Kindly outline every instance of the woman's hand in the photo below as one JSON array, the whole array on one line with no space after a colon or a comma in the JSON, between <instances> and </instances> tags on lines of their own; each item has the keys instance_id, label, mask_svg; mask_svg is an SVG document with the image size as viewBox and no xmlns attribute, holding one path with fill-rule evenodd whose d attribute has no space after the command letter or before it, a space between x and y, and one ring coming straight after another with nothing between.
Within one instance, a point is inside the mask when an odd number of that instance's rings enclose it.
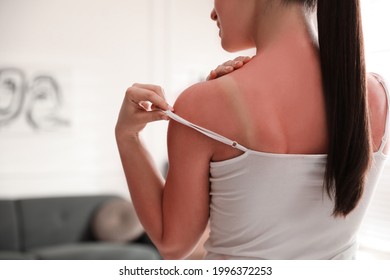
<instances>
[{"instance_id":1,"label":"woman's hand","mask_svg":"<svg viewBox=\"0 0 390 280\"><path fill-rule=\"evenodd\" d=\"M115 131L117 138L124 138L129 139L138 137L139 132L143 130L147 123L160 120L167 120L169 119L163 111L168 110L173 110L173 108L166 102L162 87L154 85L146 84L134 84L133 86L127 89L117 121Z\"/></svg>"},{"instance_id":2,"label":"woman's hand","mask_svg":"<svg viewBox=\"0 0 390 280\"><path fill-rule=\"evenodd\" d=\"M234 59L235 60L230 60L220 65L215 69L211 71L206 80L212 80L232 72L235 70L240 68L245 64L251 60L251 57L247 56L241 56Z\"/></svg>"}]
</instances>

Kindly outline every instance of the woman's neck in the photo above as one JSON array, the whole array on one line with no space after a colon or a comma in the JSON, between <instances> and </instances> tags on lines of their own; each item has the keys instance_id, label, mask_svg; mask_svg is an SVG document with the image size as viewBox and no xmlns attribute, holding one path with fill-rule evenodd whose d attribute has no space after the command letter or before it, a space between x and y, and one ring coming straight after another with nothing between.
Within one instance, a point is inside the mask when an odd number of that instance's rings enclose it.
<instances>
[{"instance_id":1,"label":"woman's neck","mask_svg":"<svg viewBox=\"0 0 390 280\"><path fill-rule=\"evenodd\" d=\"M287 6L277 6L270 4L264 11L258 11L254 18L253 38L258 54L270 48L275 49L279 46L285 48L294 45L306 45L309 44L318 46L315 29L312 22L311 17L304 7L298 4L291 4Z\"/></svg>"}]
</instances>

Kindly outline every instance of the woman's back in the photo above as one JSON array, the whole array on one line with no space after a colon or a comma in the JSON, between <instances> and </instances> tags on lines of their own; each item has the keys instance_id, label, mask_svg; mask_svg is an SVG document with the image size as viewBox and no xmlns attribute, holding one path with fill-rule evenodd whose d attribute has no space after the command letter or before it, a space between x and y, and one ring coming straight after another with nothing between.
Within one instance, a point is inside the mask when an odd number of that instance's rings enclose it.
<instances>
[{"instance_id":1,"label":"woman's back","mask_svg":"<svg viewBox=\"0 0 390 280\"><path fill-rule=\"evenodd\" d=\"M365 190L359 205L346 219L333 217L334 202L327 195L323 188L326 163L326 128L324 106L321 87L318 80L318 69L310 68L310 64L315 65L315 61L302 62L305 69L312 70L302 73L290 71L287 81L280 77L285 77L284 69L278 72L279 76L265 74L266 78L261 76L261 71L257 71L259 78L254 80L256 67L266 67L254 60L244 68L218 81L222 96L217 104L208 103L207 107L214 107L214 117L209 118L209 124L202 125L237 142L250 150L243 152L221 143L214 154L210 167L210 193L211 197L210 210L210 237L205 246L208 252L207 258L214 259L224 258L307 259L349 259L354 258L357 246L356 241L356 234L371 199L375 186L384 166L385 159L384 150L377 151L381 145L385 130L387 107L386 97L382 85L371 74L368 79L369 99L373 144L375 152L373 165L369 171ZM201 112L201 116L211 116L206 112Z\"/></svg>"},{"instance_id":2,"label":"woman's back","mask_svg":"<svg viewBox=\"0 0 390 280\"><path fill-rule=\"evenodd\" d=\"M222 48L231 52L252 48L256 48L256 57L241 69L217 80L198 84L186 90L177 100L174 109L165 102L162 88L154 85L135 84L127 90L119 115L115 131L120 154L133 202L143 226L164 258L183 258L194 248L210 220L210 237L207 244L208 258L262 258L295 259L352 258L355 251L355 237L386 159L388 113L385 92L373 76L366 76L360 7L360 1L273 0L269 1L245 0L215 0L211 17L218 27ZM168 147L169 169L164 183L139 135L147 123L172 117L168 131ZM317 30L310 24L314 10L317 18Z\"/></svg>"},{"instance_id":3,"label":"woman's back","mask_svg":"<svg viewBox=\"0 0 390 280\"><path fill-rule=\"evenodd\" d=\"M332 216L334 201L329 198L323 188L328 146L325 108L319 62L315 46L299 42L294 45L292 41L288 48L280 49L273 48L258 55L241 69L219 79L192 87L176 102L177 113L192 122L235 141L249 150L243 151L213 140L214 150L210 165L210 237L206 244L207 258L263 258L346 259L353 258L356 250L356 233L371 198L373 191L384 165L384 150L375 153L373 166L369 171L366 187L358 207L345 219ZM374 152L380 148L384 136L387 111L387 100L383 87L373 75L368 76L368 100ZM202 106L196 108L192 106L194 97Z\"/></svg>"},{"instance_id":4,"label":"woman's back","mask_svg":"<svg viewBox=\"0 0 390 280\"><path fill-rule=\"evenodd\" d=\"M234 139L253 150L276 153L289 153L310 154L327 153L327 137L325 109L321 83L321 74L317 56L314 47L307 45L303 50L301 45L294 50L290 49L280 50L272 49L257 56L243 68L219 80L223 92L222 95L227 95L228 102L217 109L230 111L232 118L239 117L238 122L240 129ZM221 127L229 128L228 122ZM223 159L223 154L219 159L217 154L215 160Z\"/></svg>"},{"instance_id":5,"label":"woman's back","mask_svg":"<svg viewBox=\"0 0 390 280\"><path fill-rule=\"evenodd\" d=\"M290 48L286 50L286 57L280 57L280 52L259 55L241 69L211 82L210 91L205 84L199 89L208 93L199 95L200 103L204 102L208 103L204 113L200 113L199 118L191 119L196 123L200 123L207 128L236 141L248 148L258 151L283 154L326 154L328 149L325 104L324 96L322 88L320 66L315 48L308 45L305 50L297 48L295 54L290 43ZM369 74L367 79L368 99L372 135L373 150L376 151L380 146L385 127L387 107L387 100L383 87L373 75ZM241 153L222 144L213 157L214 162L237 156ZM209 108L213 108L214 112L210 112ZM198 113L200 108L195 108Z\"/></svg>"},{"instance_id":6,"label":"woman's back","mask_svg":"<svg viewBox=\"0 0 390 280\"><path fill-rule=\"evenodd\" d=\"M368 174L368 178L362 198L356 208L345 219L332 217L334 203L325 193L323 187L323 181L326 162L326 155L284 155L247 151L242 155L230 160L210 164L210 236L205 246L208 253L206 258L213 259L246 259L250 258L261 259L350 259L354 258L357 246L356 241L356 235L370 201L378 179L383 169L386 157L380 152L374 154L375 161Z\"/></svg>"}]
</instances>

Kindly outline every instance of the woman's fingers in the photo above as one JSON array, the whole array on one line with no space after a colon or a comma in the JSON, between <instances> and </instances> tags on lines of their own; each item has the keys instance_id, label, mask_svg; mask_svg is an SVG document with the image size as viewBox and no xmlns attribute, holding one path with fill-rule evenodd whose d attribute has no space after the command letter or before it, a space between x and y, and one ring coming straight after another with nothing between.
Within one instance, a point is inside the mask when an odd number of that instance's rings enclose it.
<instances>
[{"instance_id":1,"label":"woman's fingers","mask_svg":"<svg viewBox=\"0 0 390 280\"><path fill-rule=\"evenodd\" d=\"M143 88L152 91L164 99L165 99L165 95L164 91L162 87L157 85L149 84L134 83L133 86L134 87L139 88Z\"/></svg>"},{"instance_id":2,"label":"woman's fingers","mask_svg":"<svg viewBox=\"0 0 390 280\"><path fill-rule=\"evenodd\" d=\"M248 56L240 56L232 60L227 61L220 65L215 69L211 71L207 78L207 80L212 80L230 73L237 69L241 68L241 67L252 59Z\"/></svg>"},{"instance_id":3,"label":"woman's fingers","mask_svg":"<svg viewBox=\"0 0 390 280\"><path fill-rule=\"evenodd\" d=\"M234 69L234 67L227 65L220 65L214 70L212 70L207 78L207 80L210 80L215 79L222 76L232 72Z\"/></svg>"},{"instance_id":4,"label":"woman's fingers","mask_svg":"<svg viewBox=\"0 0 390 280\"><path fill-rule=\"evenodd\" d=\"M252 59L250 56L240 56L236 58L233 60L238 61L242 61L244 64L248 62Z\"/></svg>"},{"instance_id":5,"label":"woman's fingers","mask_svg":"<svg viewBox=\"0 0 390 280\"><path fill-rule=\"evenodd\" d=\"M146 111L150 111L152 106L154 106L148 101L143 101L139 103L139 107L140 106Z\"/></svg>"},{"instance_id":6,"label":"woman's fingers","mask_svg":"<svg viewBox=\"0 0 390 280\"><path fill-rule=\"evenodd\" d=\"M155 111L145 111L137 113L137 114L135 117L137 122L140 123L147 123L162 120L169 120L169 118L163 111L159 110L157 112L157 110Z\"/></svg>"},{"instance_id":7,"label":"woman's fingers","mask_svg":"<svg viewBox=\"0 0 390 280\"><path fill-rule=\"evenodd\" d=\"M162 88L158 86L141 84L135 84L131 87L126 90L126 96L127 100L132 102L134 104L142 107L147 110L150 110L151 108L165 110L174 110L167 102L164 95Z\"/></svg>"},{"instance_id":8,"label":"woman's fingers","mask_svg":"<svg viewBox=\"0 0 390 280\"><path fill-rule=\"evenodd\" d=\"M246 63L250 61L252 59L248 56L238 56L240 57L236 57L234 60L230 60L221 65L226 66L230 66L234 68L235 69L237 69L241 67Z\"/></svg>"},{"instance_id":9,"label":"woman's fingers","mask_svg":"<svg viewBox=\"0 0 390 280\"><path fill-rule=\"evenodd\" d=\"M125 96L118 118L116 128L116 136L122 138L134 138L138 137L139 132L143 130L147 123L159 120L169 120L168 116L162 111L169 110L173 110L173 108L169 105L165 99L164 93L161 87L148 84L135 84L127 89Z\"/></svg>"},{"instance_id":10,"label":"woman's fingers","mask_svg":"<svg viewBox=\"0 0 390 280\"><path fill-rule=\"evenodd\" d=\"M217 78L217 74L215 70L211 70L209 74L206 79L206 81L212 80Z\"/></svg>"}]
</instances>

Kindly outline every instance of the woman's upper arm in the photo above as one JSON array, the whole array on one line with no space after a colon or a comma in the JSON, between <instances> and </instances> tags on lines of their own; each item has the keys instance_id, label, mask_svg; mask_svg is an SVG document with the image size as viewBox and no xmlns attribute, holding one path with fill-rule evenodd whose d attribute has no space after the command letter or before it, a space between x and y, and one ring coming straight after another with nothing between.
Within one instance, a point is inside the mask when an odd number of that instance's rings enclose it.
<instances>
[{"instance_id":1,"label":"woman's upper arm","mask_svg":"<svg viewBox=\"0 0 390 280\"><path fill-rule=\"evenodd\" d=\"M212 141L208 138L200 133L171 119L168 130L168 147L169 169L164 190L163 199L163 240L166 245L166 255L169 258L181 258L190 253L203 233L208 222L209 214L209 163L213 152ZM193 111L195 106L192 102L197 93L196 88L192 88L181 96L175 105L175 112L181 116L195 122L197 112Z\"/></svg>"}]
</instances>

